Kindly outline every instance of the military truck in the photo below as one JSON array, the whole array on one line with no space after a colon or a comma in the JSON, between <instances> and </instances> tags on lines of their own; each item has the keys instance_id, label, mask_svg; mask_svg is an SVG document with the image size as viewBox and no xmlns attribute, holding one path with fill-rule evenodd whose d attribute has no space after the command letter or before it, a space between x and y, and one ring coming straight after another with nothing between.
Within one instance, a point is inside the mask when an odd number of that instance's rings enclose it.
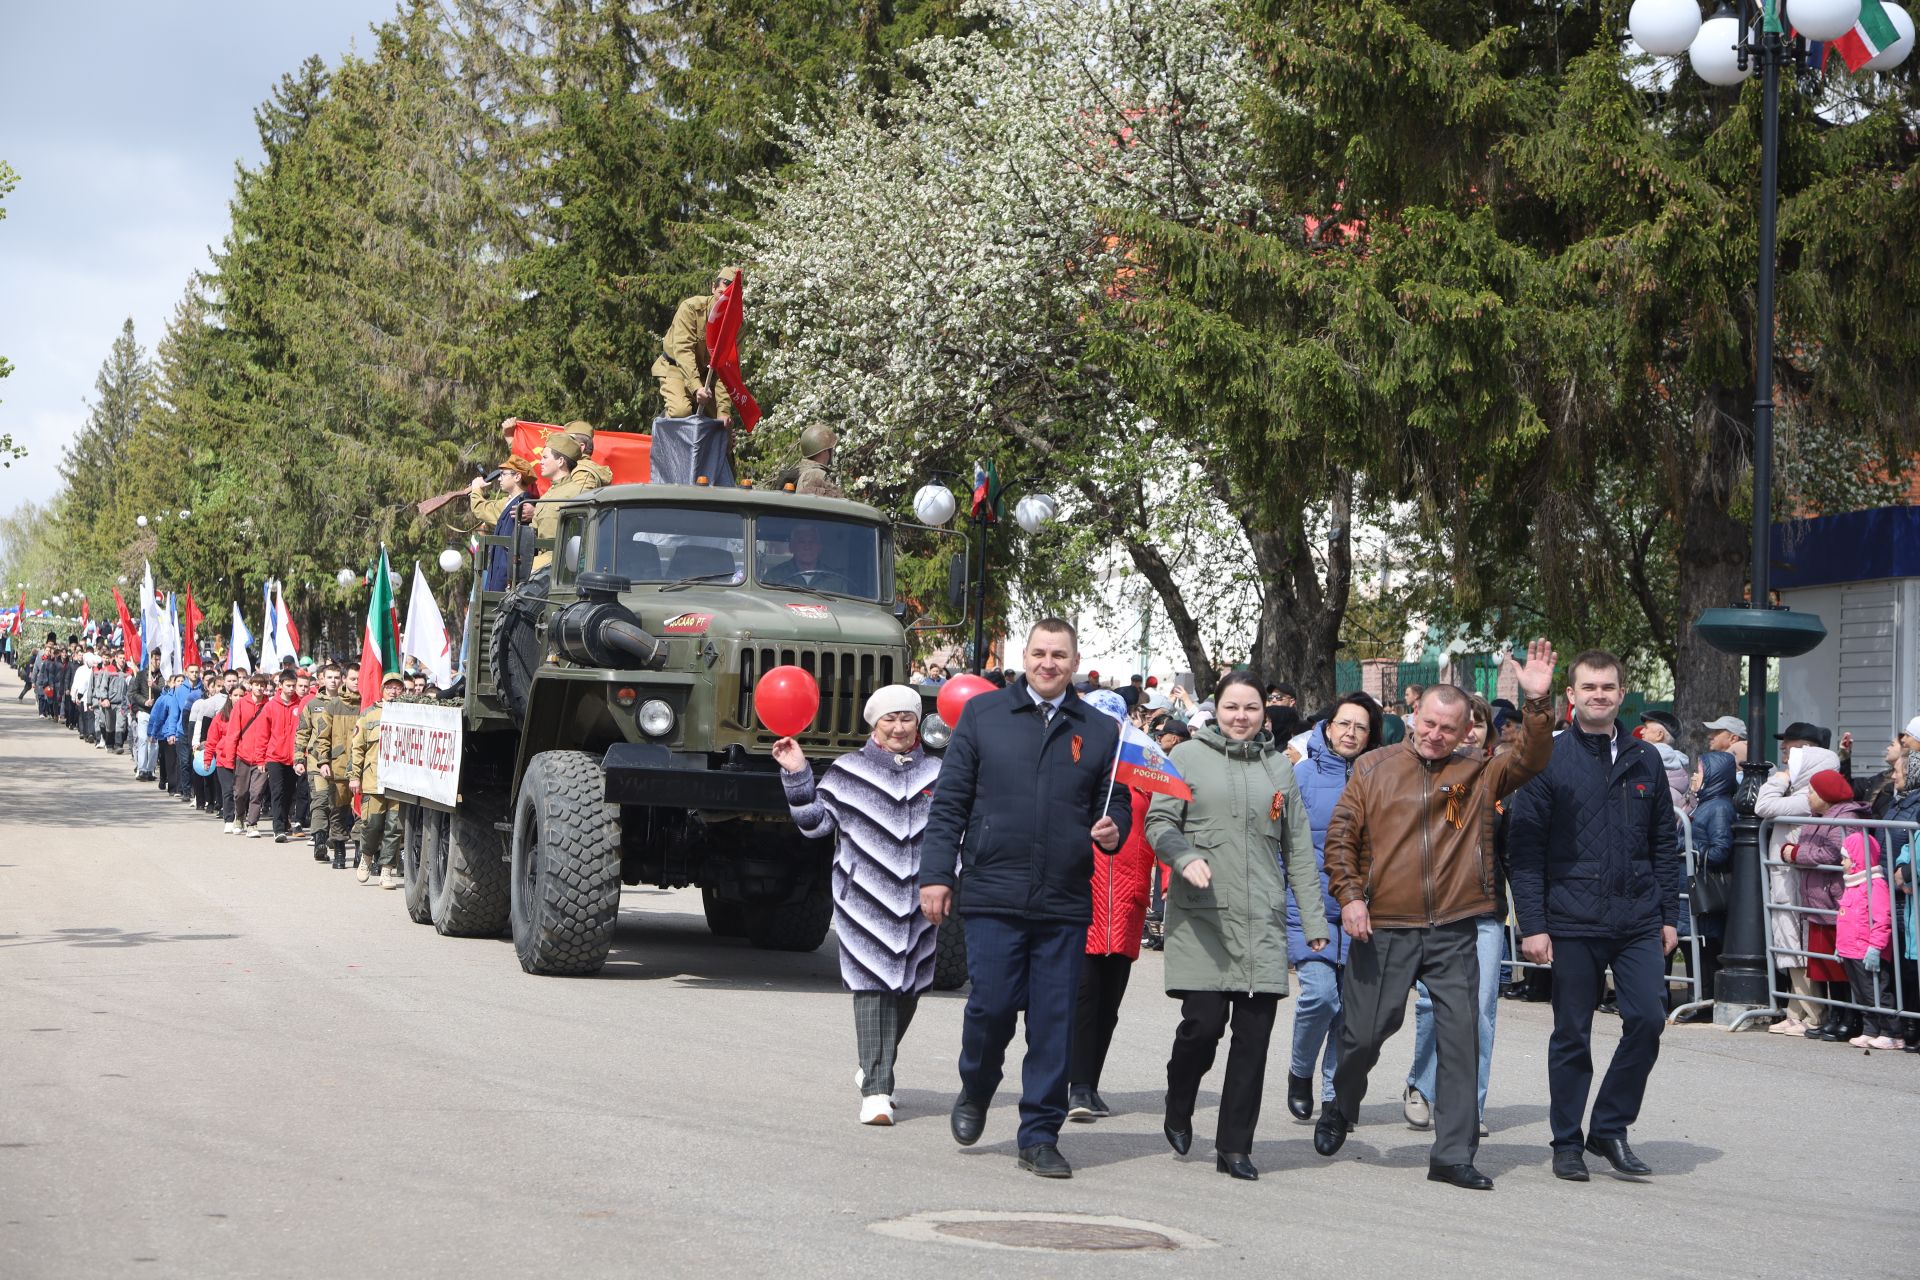
<instances>
[{"instance_id":1,"label":"military truck","mask_svg":"<svg viewBox=\"0 0 1920 1280\"><path fill-rule=\"evenodd\" d=\"M799 665L818 681L819 712L797 741L816 764L855 748L868 736L860 711L874 688L907 680L911 667L902 605L895 604L892 522L878 510L852 501L749 490L651 484L614 485L563 505L549 570L530 574L534 538L479 538L459 702L389 704L382 736L381 789L402 803L406 910L448 936L496 936L510 928L521 967L531 974L590 975L607 962L623 885L698 886L710 930L772 950L811 951L822 943L830 921L830 842L802 840L792 825L770 749L776 738L755 719L755 681L773 666ZM506 591L484 590L485 565L497 546L514 562ZM951 738L928 693L922 730L930 750ZM945 985L959 985L952 967L965 961L952 947Z\"/></svg>"}]
</instances>

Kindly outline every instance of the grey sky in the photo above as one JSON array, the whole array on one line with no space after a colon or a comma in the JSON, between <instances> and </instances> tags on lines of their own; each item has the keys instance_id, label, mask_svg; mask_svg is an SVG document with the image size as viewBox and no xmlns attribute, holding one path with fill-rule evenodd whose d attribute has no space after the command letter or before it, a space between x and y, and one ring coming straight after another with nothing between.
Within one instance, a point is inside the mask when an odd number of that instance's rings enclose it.
<instances>
[{"instance_id":1,"label":"grey sky","mask_svg":"<svg viewBox=\"0 0 1920 1280\"><path fill-rule=\"evenodd\" d=\"M256 163L260 153L251 111L307 54L318 54L332 64L351 47L369 47L368 26L393 14L395 0L101 0L90 5L20 3L0 4L0 154L21 176L0 224L0 351L16 368L0 385L0 428L31 454L0 472L0 513L54 491L61 452L85 418L94 377L124 319L132 317L139 341L151 353L188 279L225 235L236 162Z\"/></svg>"}]
</instances>

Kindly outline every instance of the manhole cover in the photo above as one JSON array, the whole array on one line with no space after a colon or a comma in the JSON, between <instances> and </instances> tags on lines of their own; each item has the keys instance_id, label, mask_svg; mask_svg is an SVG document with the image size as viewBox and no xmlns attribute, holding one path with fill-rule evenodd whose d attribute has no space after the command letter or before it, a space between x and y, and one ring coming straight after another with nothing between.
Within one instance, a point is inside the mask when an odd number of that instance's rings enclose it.
<instances>
[{"instance_id":1,"label":"manhole cover","mask_svg":"<svg viewBox=\"0 0 1920 1280\"><path fill-rule=\"evenodd\" d=\"M1213 1247L1212 1241L1159 1224L1114 1216L1062 1213L954 1210L923 1213L872 1224L875 1231L902 1239L996 1249L1057 1252L1167 1251Z\"/></svg>"}]
</instances>

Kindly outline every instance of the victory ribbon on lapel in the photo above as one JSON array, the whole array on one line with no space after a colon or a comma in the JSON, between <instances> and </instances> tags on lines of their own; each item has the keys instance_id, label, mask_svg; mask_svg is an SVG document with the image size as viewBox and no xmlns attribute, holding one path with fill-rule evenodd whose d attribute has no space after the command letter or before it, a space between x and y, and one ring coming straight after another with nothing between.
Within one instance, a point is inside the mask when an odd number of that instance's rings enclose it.
<instances>
[{"instance_id":1,"label":"victory ribbon on lapel","mask_svg":"<svg viewBox=\"0 0 1920 1280\"><path fill-rule=\"evenodd\" d=\"M1277 821L1282 817L1285 801L1284 791L1277 791L1273 793L1270 805L1269 816L1269 821Z\"/></svg>"},{"instance_id":2,"label":"victory ribbon on lapel","mask_svg":"<svg viewBox=\"0 0 1920 1280\"><path fill-rule=\"evenodd\" d=\"M1071 740L1071 755L1073 762L1077 763L1081 760L1083 744L1083 738L1079 735L1074 735Z\"/></svg>"}]
</instances>

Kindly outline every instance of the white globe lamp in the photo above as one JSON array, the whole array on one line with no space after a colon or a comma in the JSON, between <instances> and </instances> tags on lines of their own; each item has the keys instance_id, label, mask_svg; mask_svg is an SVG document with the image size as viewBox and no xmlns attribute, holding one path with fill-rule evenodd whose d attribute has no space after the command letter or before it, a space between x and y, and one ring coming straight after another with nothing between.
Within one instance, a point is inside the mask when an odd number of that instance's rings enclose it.
<instances>
[{"instance_id":1,"label":"white globe lamp","mask_svg":"<svg viewBox=\"0 0 1920 1280\"><path fill-rule=\"evenodd\" d=\"M439 569L446 573L452 573L458 571L463 563L463 555L458 549L448 548L441 552L438 558Z\"/></svg>"},{"instance_id":2,"label":"white globe lamp","mask_svg":"<svg viewBox=\"0 0 1920 1280\"><path fill-rule=\"evenodd\" d=\"M1022 530L1031 535L1036 533L1053 518L1057 506L1051 497L1043 495L1031 495L1022 499L1015 505L1015 519Z\"/></svg>"},{"instance_id":3,"label":"white globe lamp","mask_svg":"<svg viewBox=\"0 0 1920 1280\"><path fill-rule=\"evenodd\" d=\"M1789 0L1785 18L1788 25L1800 35L1810 41L1827 41L1836 39L1850 31L1860 17L1860 0Z\"/></svg>"},{"instance_id":4,"label":"white globe lamp","mask_svg":"<svg viewBox=\"0 0 1920 1280\"><path fill-rule=\"evenodd\" d=\"M913 507L916 518L922 524L933 527L940 527L952 520L957 510L957 503L951 491L943 485L931 483L919 489L913 497Z\"/></svg>"},{"instance_id":5,"label":"white globe lamp","mask_svg":"<svg viewBox=\"0 0 1920 1280\"><path fill-rule=\"evenodd\" d=\"M1702 24L1688 51L1688 56L1695 74L1708 83L1721 87L1737 85L1752 75L1753 59L1744 70L1739 64L1738 46L1742 35L1739 20L1723 6Z\"/></svg>"},{"instance_id":6,"label":"white globe lamp","mask_svg":"<svg viewBox=\"0 0 1920 1280\"><path fill-rule=\"evenodd\" d=\"M1672 56L1687 52L1702 26L1700 11L1695 0L1635 0L1628 15L1628 29L1635 42L1645 51L1656 56Z\"/></svg>"},{"instance_id":7,"label":"white globe lamp","mask_svg":"<svg viewBox=\"0 0 1920 1280\"><path fill-rule=\"evenodd\" d=\"M337 585L343 589L351 589L358 579L358 575L351 569L343 568L336 573L335 578Z\"/></svg>"},{"instance_id":8,"label":"white globe lamp","mask_svg":"<svg viewBox=\"0 0 1920 1280\"><path fill-rule=\"evenodd\" d=\"M136 516L136 525L141 528L147 527L149 523L148 517L143 514Z\"/></svg>"}]
</instances>

